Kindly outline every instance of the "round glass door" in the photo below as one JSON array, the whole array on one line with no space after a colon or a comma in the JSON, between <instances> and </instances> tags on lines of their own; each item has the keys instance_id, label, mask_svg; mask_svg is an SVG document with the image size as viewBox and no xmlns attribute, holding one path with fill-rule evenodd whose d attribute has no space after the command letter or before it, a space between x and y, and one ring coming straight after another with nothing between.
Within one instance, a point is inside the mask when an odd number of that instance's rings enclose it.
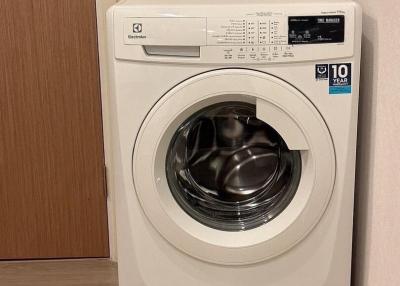
<instances>
[{"instance_id":1,"label":"round glass door","mask_svg":"<svg viewBox=\"0 0 400 286\"><path fill-rule=\"evenodd\" d=\"M193 218L204 225L220 230L229 231L239 231L252 229L267 223L275 218L289 205L295 194L301 177L301 159L300 152L295 150L289 150L285 142L279 134L270 126L256 117L256 105L240 102L224 102L209 106L197 112L186 120L177 130L171 141L167 152L166 169L168 183L173 196L182 209Z\"/></svg>"},{"instance_id":2,"label":"round glass door","mask_svg":"<svg viewBox=\"0 0 400 286\"><path fill-rule=\"evenodd\" d=\"M209 262L226 265L242 265L254 263L280 255L301 241L312 230L324 213L332 194L335 176L335 154L329 131L322 117L305 95L287 83L276 77L256 71L241 69L221 69L197 75L179 84L167 92L153 107L144 120L134 142L132 161L133 186L141 207L154 228L172 245L191 256Z\"/></svg>"}]
</instances>

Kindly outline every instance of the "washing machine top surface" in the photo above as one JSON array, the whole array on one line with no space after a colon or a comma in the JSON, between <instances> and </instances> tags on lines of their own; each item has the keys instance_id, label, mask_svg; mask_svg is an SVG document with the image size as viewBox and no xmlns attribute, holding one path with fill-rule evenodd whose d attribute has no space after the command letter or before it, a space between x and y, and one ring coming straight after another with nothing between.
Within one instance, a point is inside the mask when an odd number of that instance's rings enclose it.
<instances>
[{"instance_id":1,"label":"washing machine top surface","mask_svg":"<svg viewBox=\"0 0 400 286\"><path fill-rule=\"evenodd\" d=\"M138 5L142 4L147 5L239 5L255 5L259 4L263 5L270 4L280 4L309 3L321 3L322 5L328 3L337 3L352 2L352 0L316 0L251 0L244 2L241 0L217 0L219 1L211 0L150 0L123 0L116 4L119 6L123 6Z\"/></svg>"}]
</instances>

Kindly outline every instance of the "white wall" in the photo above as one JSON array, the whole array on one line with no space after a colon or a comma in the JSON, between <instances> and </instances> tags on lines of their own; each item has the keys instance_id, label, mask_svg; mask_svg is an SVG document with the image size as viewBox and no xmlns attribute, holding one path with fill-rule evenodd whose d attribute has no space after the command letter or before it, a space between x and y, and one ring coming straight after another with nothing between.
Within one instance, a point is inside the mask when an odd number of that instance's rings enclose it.
<instances>
[{"instance_id":1,"label":"white wall","mask_svg":"<svg viewBox=\"0 0 400 286\"><path fill-rule=\"evenodd\" d=\"M400 284L400 0L359 0L364 10L362 76L361 84L356 192L355 243L353 277L353 286L396 286Z\"/></svg>"}]
</instances>

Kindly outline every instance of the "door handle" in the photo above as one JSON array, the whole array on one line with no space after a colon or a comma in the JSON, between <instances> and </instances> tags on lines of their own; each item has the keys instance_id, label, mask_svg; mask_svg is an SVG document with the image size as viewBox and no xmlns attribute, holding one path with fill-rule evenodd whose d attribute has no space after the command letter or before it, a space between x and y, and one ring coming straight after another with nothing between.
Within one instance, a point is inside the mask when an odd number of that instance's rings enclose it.
<instances>
[{"instance_id":1,"label":"door handle","mask_svg":"<svg viewBox=\"0 0 400 286\"><path fill-rule=\"evenodd\" d=\"M179 46L159 45L147 45L143 46L145 52L147 56L161 56L178 57L182 57L199 58L200 56L200 46Z\"/></svg>"}]
</instances>

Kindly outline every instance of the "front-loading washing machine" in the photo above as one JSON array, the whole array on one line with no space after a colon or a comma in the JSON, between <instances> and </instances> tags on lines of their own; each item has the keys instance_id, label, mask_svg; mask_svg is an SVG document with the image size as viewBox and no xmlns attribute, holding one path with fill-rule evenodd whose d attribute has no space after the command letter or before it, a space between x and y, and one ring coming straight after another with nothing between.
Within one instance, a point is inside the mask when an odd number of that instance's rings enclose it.
<instances>
[{"instance_id":1,"label":"front-loading washing machine","mask_svg":"<svg viewBox=\"0 0 400 286\"><path fill-rule=\"evenodd\" d=\"M253 1L246 3L237 0L221 1L140 0L119 2L108 11L112 122L114 143L114 189L116 193L119 278L121 286L233 286L238 285L265 286L344 286L350 284L353 201L362 9L352 1Z\"/></svg>"}]
</instances>

